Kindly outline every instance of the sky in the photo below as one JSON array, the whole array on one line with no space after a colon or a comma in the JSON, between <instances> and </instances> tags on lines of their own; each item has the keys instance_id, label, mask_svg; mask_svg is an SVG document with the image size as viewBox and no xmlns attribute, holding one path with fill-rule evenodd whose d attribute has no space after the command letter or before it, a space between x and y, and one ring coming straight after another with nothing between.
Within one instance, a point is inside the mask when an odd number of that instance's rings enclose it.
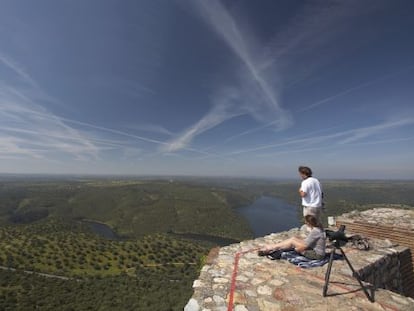
<instances>
[{"instance_id":1,"label":"sky","mask_svg":"<svg viewBox=\"0 0 414 311\"><path fill-rule=\"evenodd\" d=\"M414 51L414 2L410 0L318 0L314 1L242 0L87 0L0 0L0 173L27 174L169 175L298 178L298 165L310 166L318 178L397 179L414 179Z\"/></svg>"}]
</instances>

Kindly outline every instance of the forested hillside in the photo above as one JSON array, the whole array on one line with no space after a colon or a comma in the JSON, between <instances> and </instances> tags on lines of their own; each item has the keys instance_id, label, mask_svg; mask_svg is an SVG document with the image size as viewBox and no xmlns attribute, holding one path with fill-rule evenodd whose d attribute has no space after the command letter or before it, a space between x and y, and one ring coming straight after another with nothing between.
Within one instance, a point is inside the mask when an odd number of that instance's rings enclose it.
<instances>
[{"instance_id":1,"label":"forested hillside","mask_svg":"<svg viewBox=\"0 0 414 311\"><path fill-rule=\"evenodd\" d=\"M237 239L247 238L249 230L245 221L231 209L252 202L254 195L249 192L243 192L225 188L209 187L182 182L158 181L98 180L84 181L4 182L0 185L0 223L5 224L16 224L29 223L52 217L67 220L75 220L90 219L108 224L119 236L136 237L151 233L166 232L190 233L206 234ZM230 222L235 224L234 228L227 226Z\"/></svg>"},{"instance_id":2,"label":"forested hillside","mask_svg":"<svg viewBox=\"0 0 414 311\"><path fill-rule=\"evenodd\" d=\"M190 296L192 282L197 277L204 258L215 244L210 240L236 241L249 238L250 231L246 221L234 212L233 208L250 203L254 197L253 193L236 191L225 187L217 187L172 181L97 180L68 181L45 180L37 181L3 181L0 186L0 273L0 310L28 310L28 306L35 306L41 310L181 310ZM94 233L84 220L90 220L107 224L119 238L106 239ZM190 236L202 239L197 241L187 238Z\"/></svg>"}]
</instances>

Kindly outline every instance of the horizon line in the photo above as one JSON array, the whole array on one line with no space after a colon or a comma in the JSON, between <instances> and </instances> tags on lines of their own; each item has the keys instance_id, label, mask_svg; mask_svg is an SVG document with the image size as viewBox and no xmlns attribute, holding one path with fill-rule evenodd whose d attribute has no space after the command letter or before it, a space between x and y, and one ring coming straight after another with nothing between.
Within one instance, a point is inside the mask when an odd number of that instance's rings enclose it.
<instances>
[{"instance_id":1,"label":"horizon line","mask_svg":"<svg viewBox=\"0 0 414 311\"><path fill-rule=\"evenodd\" d=\"M167 179L176 178L199 178L216 179L220 178L231 179L251 179L258 180L293 181L298 181L300 178L286 177L251 176L239 175L200 175L178 174L130 174L90 173L20 173L0 172L0 177L67 177L88 178L92 177L97 178L119 177L132 178L163 178ZM323 180L324 182L337 181L392 181L414 181L414 179L404 178L364 178L358 177L336 178L332 178L318 177L319 180Z\"/></svg>"}]
</instances>

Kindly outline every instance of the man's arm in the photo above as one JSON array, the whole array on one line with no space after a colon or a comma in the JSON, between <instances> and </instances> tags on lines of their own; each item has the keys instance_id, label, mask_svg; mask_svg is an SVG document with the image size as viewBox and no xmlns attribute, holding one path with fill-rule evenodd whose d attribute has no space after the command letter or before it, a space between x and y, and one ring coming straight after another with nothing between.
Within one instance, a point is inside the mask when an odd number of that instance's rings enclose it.
<instances>
[{"instance_id":1,"label":"man's arm","mask_svg":"<svg viewBox=\"0 0 414 311\"><path fill-rule=\"evenodd\" d=\"M302 197L304 197L308 194L307 193L303 191L301 190L303 189L299 188L299 195Z\"/></svg>"}]
</instances>

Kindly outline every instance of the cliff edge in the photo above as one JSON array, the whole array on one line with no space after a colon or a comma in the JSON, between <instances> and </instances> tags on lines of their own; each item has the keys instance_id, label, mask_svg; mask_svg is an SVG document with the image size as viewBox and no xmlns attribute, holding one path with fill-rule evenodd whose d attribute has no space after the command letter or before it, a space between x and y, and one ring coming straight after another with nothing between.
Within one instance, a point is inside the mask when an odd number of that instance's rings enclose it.
<instances>
[{"instance_id":1,"label":"cliff edge","mask_svg":"<svg viewBox=\"0 0 414 311\"><path fill-rule=\"evenodd\" d=\"M400 243L369 236L370 250L361 250L349 243L342 248L353 267L364 281L375 301L370 302L345 260L333 260L327 296L322 295L328 263L322 267L301 268L285 260L273 260L257 256L257 249L264 245L282 240L294 235L304 235L298 228L292 230L234 244L216 250L216 254L209 256L209 260L202 269L199 278L193 282L194 294L185 307L185 311L234 311L319 310L414 310L414 299L404 296L403 272L401 263L411 259L410 249ZM390 226L390 215L394 212L399 217L403 217L409 232L414 226L414 214L408 210L387 209L388 213L381 213L387 217L387 226ZM384 211L375 209L370 212L377 215ZM382 226L380 217L376 217L378 226ZM370 216L369 212L364 212L362 218ZM347 235L359 233L346 230Z\"/></svg>"}]
</instances>

